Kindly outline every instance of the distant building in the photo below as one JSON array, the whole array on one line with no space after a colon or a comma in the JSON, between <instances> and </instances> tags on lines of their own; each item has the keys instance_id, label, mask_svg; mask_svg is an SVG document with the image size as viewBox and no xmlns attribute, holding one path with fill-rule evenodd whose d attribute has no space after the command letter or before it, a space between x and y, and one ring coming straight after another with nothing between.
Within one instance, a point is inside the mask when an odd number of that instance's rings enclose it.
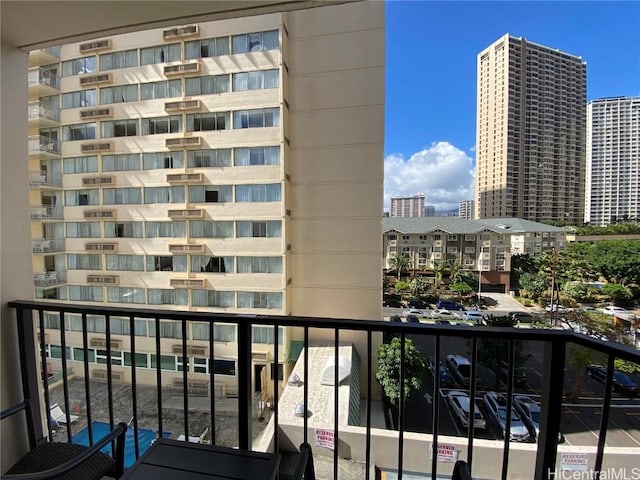
<instances>
[{"instance_id":1,"label":"distant building","mask_svg":"<svg viewBox=\"0 0 640 480\"><path fill-rule=\"evenodd\" d=\"M390 200L390 217L424 217L424 206L425 198L424 194L417 194L417 195L406 197L392 197Z\"/></svg>"},{"instance_id":2,"label":"distant building","mask_svg":"<svg viewBox=\"0 0 640 480\"><path fill-rule=\"evenodd\" d=\"M460 202L459 201L458 217L466 219L474 219L474 207L475 203L474 200L464 200Z\"/></svg>"},{"instance_id":3,"label":"distant building","mask_svg":"<svg viewBox=\"0 0 640 480\"><path fill-rule=\"evenodd\" d=\"M499 218L516 217L538 222L549 219L566 221L571 224L580 223L584 218L586 102L586 64L580 57L506 34L479 53L477 60L477 122L475 194L476 218Z\"/></svg>"},{"instance_id":4,"label":"distant building","mask_svg":"<svg viewBox=\"0 0 640 480\"><path fill-rule=\"evenodd\" d=\"M431 205L429 205L424 207L424 216L427 217L433 217L436 215L435 206Z\"/></svg>"},{"instance_id":5,"label":"distant building","mask_svg":"<svg viewBox=\"0 0 640 480\"><path fill-rule=\"evenodd\" d=\"M620 97L592 100L587 106L586 187L584 221L593 225L602 226L631 218L640 219L640 129L640 97Z\"/></svg>"}]
</instances>

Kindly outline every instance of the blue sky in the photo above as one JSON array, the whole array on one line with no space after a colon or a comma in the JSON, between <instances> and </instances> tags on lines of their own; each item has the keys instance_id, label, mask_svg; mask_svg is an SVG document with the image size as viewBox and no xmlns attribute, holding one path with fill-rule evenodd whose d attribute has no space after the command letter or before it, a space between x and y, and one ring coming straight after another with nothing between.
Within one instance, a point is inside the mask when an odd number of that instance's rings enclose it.
<instances>
[{"instance_id":1,"label":"blue sky","mask_svg":"<svg viewBox=\"0 0 640 480\"><path fill-rule=\"evenodd\" d=\"M476 101L476 54L501 36L507 33L582 57L587 63L587 100L608 96L640 96L640 1L606 2L584 1L419 1L389 0L386 5L385 209L389 196L419 193L425 193L427 202L441 209L455 207L460 199L473 198L473 183Z\"/></svg>"}]
</instances>

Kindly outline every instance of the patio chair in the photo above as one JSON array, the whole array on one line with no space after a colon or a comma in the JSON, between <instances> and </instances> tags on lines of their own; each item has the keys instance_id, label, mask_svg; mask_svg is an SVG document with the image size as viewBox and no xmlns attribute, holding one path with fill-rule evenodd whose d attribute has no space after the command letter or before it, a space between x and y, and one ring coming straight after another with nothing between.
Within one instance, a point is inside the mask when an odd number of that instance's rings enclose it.
<instances>
[{"instance_id":1,"label":"patio chair","mask_svg":"<svg viewBox=\"0 0 640 480\"><path fill-rule=\"evenodd\" d=\"M57 403L53 403L50 408L50 414L51 418L61 425L66 426L67 424L67 417L65 413ZM71 414L69 416L69 422L72 423L76 422L80 416Z\"/></svg>"},{"instance_id":2,"label":"patio chair","mask_svg":"<svg viewBox=\"0 0 640 480\"><path fill-rule=\"evenodd\" d=\"M124 472L124 454L126 423L121 423L91 447L61 442L49 442L44 439L35 440L33 425L27 427L31 450L4 474L0 476L0 480L99 480L105 476L109 476L118 479ZM0 419L5 419L24 410L27 422L32 422L33 418L29 401L25 400L19 404L1 412ZM114 440L116 441L115 458L99 451ZM5 434L4 440L9 441Z\"/></svg>"}]
</instances>

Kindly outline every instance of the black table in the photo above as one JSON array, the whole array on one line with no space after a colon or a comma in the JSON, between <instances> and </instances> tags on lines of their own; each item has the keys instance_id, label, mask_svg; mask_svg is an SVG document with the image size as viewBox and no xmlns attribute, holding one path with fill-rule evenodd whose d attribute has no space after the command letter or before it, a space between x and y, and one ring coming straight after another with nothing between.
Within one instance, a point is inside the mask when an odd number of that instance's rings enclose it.
<instances>
[{"instance_id":1,"label":"black table","mask_svg":"<svg viewBox=\"0 0 640 480\"><path fill-rule=\"evenodd\" d=\"M275 454L247 451L225 447L206 445L167 439L158 439L120 479L123 480L275 480L280 462L280 456Z\"/></svg>"}]
</instances>

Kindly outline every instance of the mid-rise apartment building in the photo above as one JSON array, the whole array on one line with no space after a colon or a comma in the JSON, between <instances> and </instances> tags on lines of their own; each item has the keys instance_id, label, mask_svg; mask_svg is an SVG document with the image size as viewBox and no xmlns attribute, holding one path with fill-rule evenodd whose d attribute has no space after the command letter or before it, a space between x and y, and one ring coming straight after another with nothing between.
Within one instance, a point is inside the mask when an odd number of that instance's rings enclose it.
<instances>
[{"instance_id":1,"label":"mid-rise apartment building","mask_svg":"<svg viewBox=\"0 0 640 480\"><path fill-rule=\"evenodd\" d=\"M380 216L384 123L384 4L365 2L129 33L32 52L29 58L29 163L35 297L99 305L103 304L210 312L358 318L381 318ZM207 327L189 329L189 371L196 377L211 370L234 379L236 331L232 325L215 325L216 358L209 358ZM161 321L163 349L162 368L176 373L183 369L179 345L182 334L179 322ZM136 361L153 379L155 322L136 319ZM116 367L130 365L129 319L110 318L116 372L125 382L129 373ZM89 318L92 376L104 375L105 317ZM253 329L257 366L274 361L274 328ZM82 345L80 316L67 316L68 346ZM280 362L286 363L291 337L287 329L279 329ZM60 357L60 340L53 334L48 338L50 358ZM57 328L60 320L53 316L44 320Z\"/></svg>"},{"instance_id":2,"label":"mid-rise apartment building","mask_svg":"<svg viewBox=\"0 0 640 480\"><path fill-rule=\"evenodd\" d=\"M464 200L459 202L458 217L466 219L473 219L475 212L474 204L474 200Z\"/></svg>"},{"instance_id":3,"label":"mid-rise apartment building","mask_svg":"<svg viewBox=\"0 0 640 480\"><path fill-rule=\"evenodd\" d=\"M589 224L602 226L622 220L631 219L640 219L640 97L618 97L597 99L587 103L587 132L585 206L584 222Z\"/></svg>"},{"instance_id":4,"label":"mid-rise apartment building","mask_svg":"<svg viewBox=\"0 0 640 480\"><path fill-rule=\"evenodd\" d=\"M420 217L424 216L425 208L425 198L424 194L417 194L417 195L402 197L391 197L390 202L390 217Z\"/></svg>"},{"instance_id":5,"label":"mid-rise apartment building","mask_svg":"<svg viewBox=\"0 0 640 480\"><path fill-rule=\"evenodd\" d=\"M586 63L579 57L506 34L478 54L477 63L477 127L475 195L476 207L476 218L516 217L534 221L549 219L566 221L571 224L581 223L584 213L586 90Z\"/></svg>"},{"instance_id":6,"label":"mid-rise apartment building","mask_svg":"<svg viewBox=\"0 0 640 480\"><path fill-rule=\"evenodd\" d=\"M540 223L514 218L470 220L452 217L436 217L432 218L383 218L383 246L385 268L391 268L390 258L403 255L411 259L413 270L431 269L436 261L457 262L463 270L482 272L483 291L490 289L501 292L508 292L511 265L510 261L513 254L526 254L535 255L555 249L559 251L565 249L566 233L564 229Z\"/></svg>"}]
</instances>

